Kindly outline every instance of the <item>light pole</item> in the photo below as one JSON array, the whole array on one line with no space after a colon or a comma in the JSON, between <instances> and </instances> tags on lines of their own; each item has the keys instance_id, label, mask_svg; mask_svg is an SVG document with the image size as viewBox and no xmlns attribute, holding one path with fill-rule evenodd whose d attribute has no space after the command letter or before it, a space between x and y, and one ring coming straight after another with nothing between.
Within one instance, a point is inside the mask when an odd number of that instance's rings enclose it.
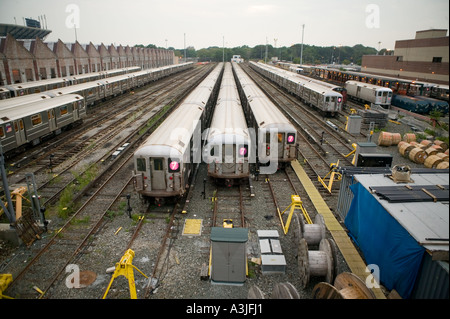
<instances>
[{"instance_id":1,"label":"light pole","mask_svg":"<svg viewBox=\"0 0 450 319\"><path fill-rule=\"evenodd\" d=\"M305 24L303 24L302 27L302 39L301 50L300 61L300 65L303 65L302 58L303 60L303 48L304 34L304 30Z\"/></svg>"}]
</instances>

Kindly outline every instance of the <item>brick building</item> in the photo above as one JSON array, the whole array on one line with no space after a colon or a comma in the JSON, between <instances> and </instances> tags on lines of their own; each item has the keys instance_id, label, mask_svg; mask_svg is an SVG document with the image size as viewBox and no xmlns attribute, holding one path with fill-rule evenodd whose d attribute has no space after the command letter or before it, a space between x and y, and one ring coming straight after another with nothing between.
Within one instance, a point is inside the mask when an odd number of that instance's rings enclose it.
<instances>
[{"instance_id":1,"label":"brick building","mask_svg":"<svg viewBox=\"0 0 450 319\"><path fill-rule=\"evenodd\" d=\"M414 80L418 80L441 84L449 84L449 37L446 29L430 29L432 30L417 31L415 39L403 40L396 41L394 55L367 55L362 57L362 72L384 75Z\"/></svg>"},{"instance_id":2,"label":"brick building","mask_svg":"<svg viewBox=\"0 0 450 319\"><path fill-rule=\"evenodd\" d=\"M134 66L138 66L144 69L174 64L175 60L173 51L161 49L141 48L125 46L103 45L105 44L95 45L91 43L84 45L77 42L73 43L64 43L60 40L46 43L39 38L23 40L18 40L8 34L0 39L0 86L8 84L19 83L38 80L100 71Z\"/></svg>"}]
</instances>

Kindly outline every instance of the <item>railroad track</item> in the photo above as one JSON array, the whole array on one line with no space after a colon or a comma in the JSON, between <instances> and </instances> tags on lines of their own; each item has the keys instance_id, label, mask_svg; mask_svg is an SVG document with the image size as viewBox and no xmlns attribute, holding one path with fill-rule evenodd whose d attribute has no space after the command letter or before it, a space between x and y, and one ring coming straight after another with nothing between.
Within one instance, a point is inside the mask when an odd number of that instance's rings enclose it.
<instances>
[{"instance_id":1,"label":"railroad track","mask_svg":"<svg viewBox=\"0 0 450 319\"><path fill-rule=\"evenodd\" d=\"M339 160L340 165L352 165L352 157L350 154L353 150L352 146L354 137L344 131L342 132L331 124L326 122L327 120L318 115L312 110L297 99L246 66L245 65L244 69L270 98L274 104L278 105L283 112L292 122L297 128L299 135L298 141L299 161L306 164L305 169L311 179L320 190L324 189L320 182L318 181L318 177L324 177L330 170L331 165ZM327 194L326 190L323 194Z\"/></svg>"},{"instance_id":2,"label":"railroad track","mask_svg":"<svg viewBox=\"0 0 450 319\"><path fill-rule=\"evenodd\" d=\"M34 170L35 175L36 174L50 170L56 170L57 166L75 157L80 158L80 152L89 152L101 146L101 141L107 141L118 132L134 118L135 119L140 116L145 116L145 112L156 112L157 110L151 111L158 106L157 102L162 100L165 95L173 90L178 86L183 83L189 84L189 79L194 78L200 73L202 69L195 69L189 71L177 74L172 77L167 77L151 84L141 88L131 96L132 102L129 94L123 94L100 104L94 108L88 108L88 118L84 119L84 124L78 127L65 132L47 144L39 145L38 149L25 154L21 160L9 163L10 175L9 173L10 184L23 183L24 179L20 172ZM150 106L149 110L145 109Z\"/></svg>"},{"instance_id":3,"label":"railroad track","mask_svg":"<svg viewBox=\"0 0 450 319\"><path fill-rule=\"evenodd\" d=\"M45 287L40 297L44 296L65 270L65 268L86 246L90 242L92 237L104 225L104 217L121 195L130 182L130 173L133 168L132 158L134 149L138 147L140 141L153 131L169 111L164 109L158 122L153 123L150 127L144 126L145 132L136 129L126 138L133 139L129 146L115 160L111 161L107 168L91 182L81 195L77 197L80 206L70 217L62 227L52 224L53 228L58 228L55 234L46 244L17 275L8 289L12 291L12 295L21 294L20 291L29 291L26 287L31 281L38 287ZM210 69L206 69L194 82L190 87L183 90L177 90L177 95L175 106L205 77ZM67 247L76 246L72 254L68 253ZM54 262L49 272L47 266L48 262ZM35 274L46 273L37 280ZM47 269L42 271L39 269ZM21 295L26 296L26 293Z\"/></svg>"}]
</instances>

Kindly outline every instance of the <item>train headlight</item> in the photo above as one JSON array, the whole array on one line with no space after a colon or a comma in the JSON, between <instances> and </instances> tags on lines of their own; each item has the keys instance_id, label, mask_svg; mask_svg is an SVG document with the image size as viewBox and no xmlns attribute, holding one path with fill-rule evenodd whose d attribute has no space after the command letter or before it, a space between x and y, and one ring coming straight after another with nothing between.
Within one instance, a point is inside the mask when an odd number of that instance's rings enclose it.
<instances>
[{"instance_id":1,"label":"train headlight","mask_svg":"<svg viewBox=\"0 0 450 319\"><path fill-rule=\"evenodd\" d=\"M340 96L338 99L338 103L341 103L342 102L342 98Z\"/></svg>"}]
</instances>

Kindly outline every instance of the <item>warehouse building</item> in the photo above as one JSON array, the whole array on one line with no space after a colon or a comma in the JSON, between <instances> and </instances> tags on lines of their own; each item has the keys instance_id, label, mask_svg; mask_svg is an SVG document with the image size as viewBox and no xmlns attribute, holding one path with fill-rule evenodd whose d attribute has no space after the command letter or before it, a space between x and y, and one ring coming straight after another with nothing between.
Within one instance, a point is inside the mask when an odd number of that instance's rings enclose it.
<instances>
[{"instance_id":1,"label":"warehouse building","mask_svg":"<svg viewBox=\"0 0 450 319\"><path fill-rule=\"evenodd\" d=\"M402 40L396 41L393 55L365 55L362 59L362 67L361 72L369 73L413 80L417 80L441 84L449 85L449 37L446 29L432 29L430 30L417 31L414 39Z\"/></svg>"},{"instance_id":2,"label":"warehouse building","mask_svg":"<svg viewBox=\"0 0 450 319\"><path fill-rule=\"evenodd\" d=\"M37 36L32 39L17 39L9 33L4 36L0 35L0 86L9 84L29 82L43 79L54 78L134 66L138 66L143 69L159 67L176 63L173 50L133 47L111 44L107 46L103 44L95 45L91 43L84 45L78 42L72 43L63 43L60 39L56 42L45 42Z\"/></svg>"}]
</instances>

